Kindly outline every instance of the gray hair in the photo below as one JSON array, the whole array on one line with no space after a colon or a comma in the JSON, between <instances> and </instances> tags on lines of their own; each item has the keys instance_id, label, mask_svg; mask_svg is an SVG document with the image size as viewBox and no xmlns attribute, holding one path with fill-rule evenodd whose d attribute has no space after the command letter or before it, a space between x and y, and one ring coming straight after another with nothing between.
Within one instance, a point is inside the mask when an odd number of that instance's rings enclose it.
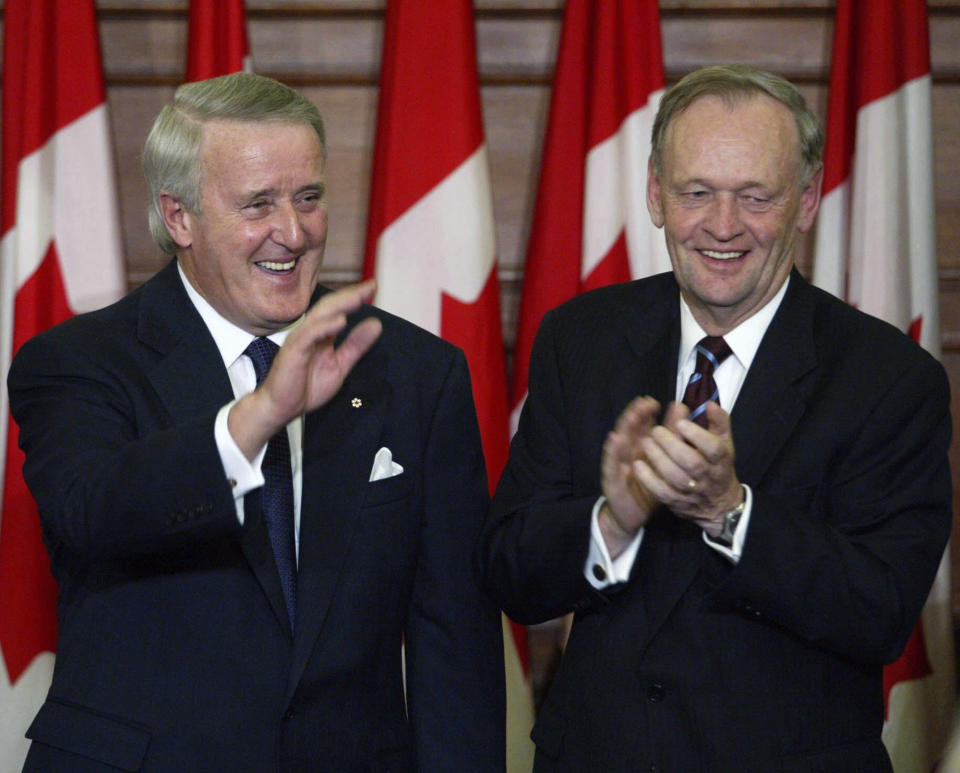
<instances>
[{"instance_id":1,"label":"gray hair","mask_svg":"<svg viewBox=\"0 0 960 773\"><path fill-rule=\"evenodd\" d=\"M172 102L163 107L153 124L143 148L142 165L151 196L148 212L151 235L165 253L173 255L178 248L166 229L159 203L160 192L165 192L180 201L190 212L199 213L201 180L200 155L204 124L215 119L248 122L302 123L311 126L316 132L325 155L325 133L322 119L316 107L298 92L270 78L250 73L237 73L182 85L176 91Z\"/></svg>"},{"instance_id":2,"label":"gray hair","mask_svg":"<svg viewBox=\"0 0 960 773\"><path fill-rule=\"evenodd\" d=\"M824 135L820 120L808 107L803 97L794 85L782 77L745 65L706 66L691 72L666 91L662 99L653 125L651 158L655 172L660 175L665 135L670 122L702 96L718 96L729 104L763 93L783 104L793 113L797 128L803 167L803 185L807 183L822 163Z\"/></svg>"}]
</instances>

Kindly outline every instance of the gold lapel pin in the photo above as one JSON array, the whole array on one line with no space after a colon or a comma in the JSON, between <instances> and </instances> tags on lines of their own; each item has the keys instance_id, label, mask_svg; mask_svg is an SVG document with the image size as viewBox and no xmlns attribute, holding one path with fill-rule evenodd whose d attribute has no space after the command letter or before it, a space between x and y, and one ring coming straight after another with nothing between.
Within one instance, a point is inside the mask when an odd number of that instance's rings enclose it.
<instances>
[{"instance_id":1,"label":"gold lapel pin","mask_svg":"<svg viewBox=\"0 0 960 773\"><path fill-rule=\"evenodd\" d=\"M356 408L360 408L362 405L362 399L358 397L354 397L353 399L352 397L351 403L352 407Z\"/></svg>"}]
</instances>

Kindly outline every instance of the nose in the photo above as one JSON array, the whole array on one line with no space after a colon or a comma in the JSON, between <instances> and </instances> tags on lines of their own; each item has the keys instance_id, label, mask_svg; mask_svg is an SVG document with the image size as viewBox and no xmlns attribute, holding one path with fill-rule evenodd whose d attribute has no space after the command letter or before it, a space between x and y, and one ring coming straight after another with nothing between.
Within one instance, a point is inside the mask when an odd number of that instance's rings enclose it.
<instances>
[{"instance_id":1,"label":"nose","mask_svg":"<svg viewBox=\"0 0 960 773\"><path fill-rule=\"evenodd\" d=\"M704 222L705 229L711 236L719 241L730 241L739 235L743 230L735 195L723 193L716 196L712 202Z\"/></svg>"},{"instance_id":2,"label":"nose","mask_svg":"<svg viewBox=\"0 0 960 773\"><path fill-rule=\"evenodd\" d=\"M278 209L274 220L273 237L274 241L294 253L302 251L306 243L306 235L301 218L301 214L291 202Z\"/></svg>"}]
</instances>

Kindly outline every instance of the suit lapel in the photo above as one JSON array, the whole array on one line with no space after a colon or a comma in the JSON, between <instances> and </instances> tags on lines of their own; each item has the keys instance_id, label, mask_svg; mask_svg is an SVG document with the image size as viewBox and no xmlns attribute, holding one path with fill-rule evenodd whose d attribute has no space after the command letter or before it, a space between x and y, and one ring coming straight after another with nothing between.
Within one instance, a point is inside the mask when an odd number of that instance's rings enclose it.
<instances>
[{"instance_id":1,"label":"suit lapel","mask_svg":"<svg viewBox=\"0 0 960 773\"><path fill-rule=\"evenodd\" d=\"M381 361L375 348L357 364L334 399L324 407L306 417L303 458L303 488L300 531L300 569L298 575L298 613L291 678L291 691L299 680L320 633L357 525L358 513L363 504L375 455L381 444L383 423L390 404L391 388L381 376L378 365Z\"/></svg>"},{"instance_id":2,"label":"suit lapel","mask_svg":"<svg viewBox=\"0 0 960 773\"><path fill-rule=\"evenodd\" d=\"M787 293L780 308L770 324L743 385L731 416L734 440L736 445L738 477L747 484L755 484L760 480L792 432L806 409L808 394L804 379L818 364L813 338L814 296L808 284L794 271Z\"/></svg>"},{"instance_id":3,"label":"suit lapel","mask_svg":"<svg viewBox=\"0 0 960 773\"><path fill-rule=\"evenodd\" d=\"M233 398L233 391L219 351L205 324L188 297L178 273L174 260L144 287L138 322L138 338L159 355L147 375L175 424L185 423L205 413L213 414ZM280 624L289 633L289 622L278 575L260 506L260 489L246 496L244 504L244 526L241 536L241 547Z\"/></svg>"},{"instance_id":4,"label":"suit lapel","mask_svg":"<svg viewBox=\"0 0 960 773\"><path fill-rule=\"evenodd\" d=\"M185 292L174 260L153 279L143 287L138 323L138 339L160 355L148 373L149 378L175 423L181 423L204 413L217 410L234 396L225 368L215 366L222 361L214 340Z\"/></svg>"},{"instance_id":5,"label":"suit lapel","mask_svg":"<svg viewBox=\"0 0 960 773\"><path fill-rule=\"evenodd\" d=\"M663 408L674 398L679 344L679 290L670 274L662 278L663 290L652 299L639 300L628 305L626 318L613 323L626 331L627 349L624 362L617 362L615 367L624 369L611 379L614 414L614 421L627 403L637 396L648 395L658 400Z\"/></svg>"}]
</instances>

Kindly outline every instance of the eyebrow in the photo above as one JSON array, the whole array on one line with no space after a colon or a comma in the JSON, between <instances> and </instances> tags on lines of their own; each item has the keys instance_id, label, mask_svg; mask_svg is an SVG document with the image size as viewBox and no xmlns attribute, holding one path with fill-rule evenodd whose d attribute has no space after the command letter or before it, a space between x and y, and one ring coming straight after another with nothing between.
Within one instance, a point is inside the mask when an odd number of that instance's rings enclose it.
<instances>
[{"instance_id":1,"label":"eyebrow","mask_svg":"<svg viewBox=\"0 0 960 773\"><path fill-rule=\"evenodd\" d=\"M253 199L264 196L275 196L279 190L275 188L264 188L252 191L244 195L243 199ZM294 195L307 191L319 191L324 192L326 189L326 182L311 182L302 186L295 191Z\"/></svg>"},{"instance_id":2,"label":"eyebrow","mask_svg":"<svg viewBox=\"0 0 960 773\"><path fill-rule=\"evenodd\" d=\"M739 185L735 188L735 192L739 192L753 188L758 188L766 191L773 192L773 189L765 183L755 180L751 180ZM697 185L712 189L717 187L703 178L690 178L692 179L682 180L677 184L681 187L693 185Z\"/></svg>"}]
</instances>

